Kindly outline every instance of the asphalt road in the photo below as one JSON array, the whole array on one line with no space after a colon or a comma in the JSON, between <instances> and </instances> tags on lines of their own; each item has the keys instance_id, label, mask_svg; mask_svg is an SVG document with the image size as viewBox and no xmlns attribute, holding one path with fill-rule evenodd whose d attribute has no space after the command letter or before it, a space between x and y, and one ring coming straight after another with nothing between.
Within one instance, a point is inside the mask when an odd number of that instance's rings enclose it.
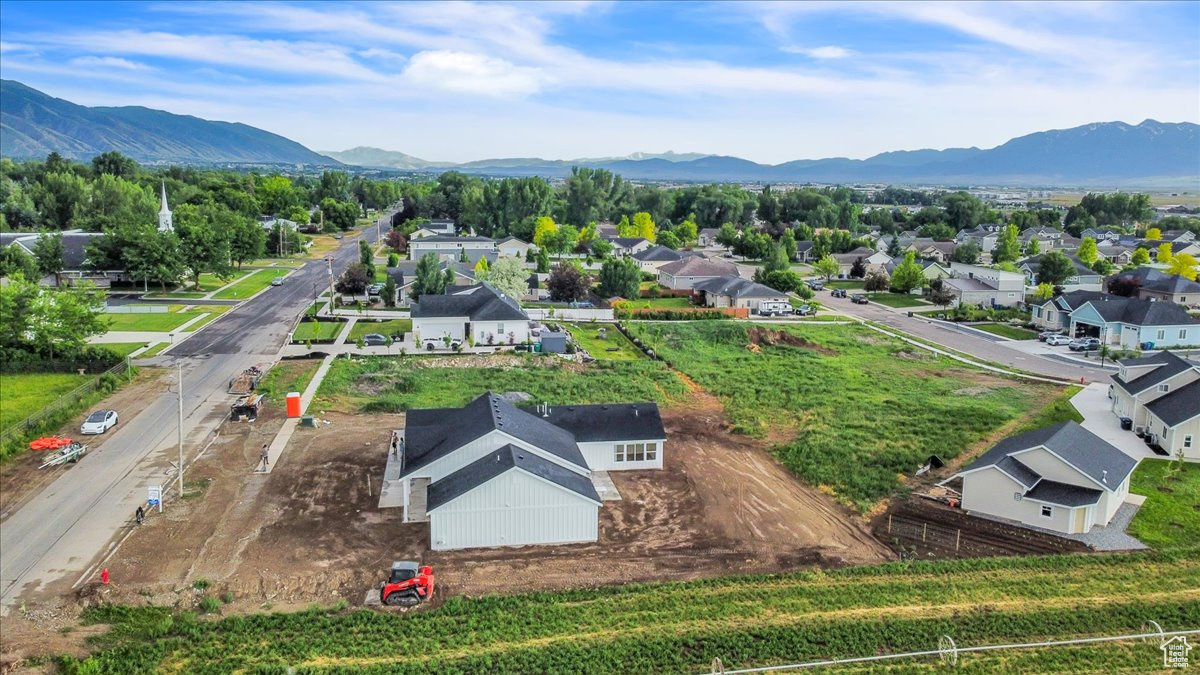
<instances>
[{"instance_id":1,"label":"asphalt road","mask_svg":"<svg viewBox=\"0 0 1200 675\"><path fill-rule=\"evenodd\" d=\"M1020 351L1002 343L952 328L924 318L908 317L904 310L899 311L873 302L866 305L853 304L848 298L833 298L825 291L817 294L817 300L834 311L875 322L896 330L976 357L981 360L1044 376L1076 380L1083 376L1087 381L1109 382L1111 372L1095 367L1066 362Z\"/></svg>"},{"instance_id":2,"label":"asphalt road","mask_svg":"<svg viewBox=\"0 0 1200 675\"><path fill-rule=\"evenodd\" d=\"M134 510L147 500L147 486L169 482L168 462L177 458L178 398L172 385L132 419L122 421L102 447L65 472L0 525L0 613L6 614L25 593L76 581L107 548L114 535L132 520ZM184 453L189 458L225 418L232 397L226 393L229 378L249 366L273 360L297 316L312 303L315 289L328 288L329 278L325 260L313 260L289 276L282 286L271 288L179 343L168 355L153 359L148 363L182 370L184 390ZM348 238L331 256L335 276L358 258L358 237ZM376 228L370 225L363 234L370 242L376 239Z\"/></svg>"}]
</instances>

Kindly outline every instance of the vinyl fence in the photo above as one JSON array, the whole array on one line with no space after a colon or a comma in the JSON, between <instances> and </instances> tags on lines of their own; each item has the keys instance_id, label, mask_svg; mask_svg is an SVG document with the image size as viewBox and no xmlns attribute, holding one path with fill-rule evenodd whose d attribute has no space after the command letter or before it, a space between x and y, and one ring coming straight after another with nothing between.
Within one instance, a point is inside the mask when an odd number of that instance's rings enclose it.
<instances>
[{"instance_id":1,"label":"vinyl fence","mask_svg":"<svg viewBox=\"0 0 1200 675\"><path fill-rule=\"evenodd\" d=\"M73 390L63 395L40 410L33 413L23 420L0 431L0 446L7 446L10 441L15 441L23 435L36 429L42 422L67 409L74 407L83 399L100 387L103 379L107 376L125 377L131 370L130 360L127 358Z\"/></svg>"}]
</instances>

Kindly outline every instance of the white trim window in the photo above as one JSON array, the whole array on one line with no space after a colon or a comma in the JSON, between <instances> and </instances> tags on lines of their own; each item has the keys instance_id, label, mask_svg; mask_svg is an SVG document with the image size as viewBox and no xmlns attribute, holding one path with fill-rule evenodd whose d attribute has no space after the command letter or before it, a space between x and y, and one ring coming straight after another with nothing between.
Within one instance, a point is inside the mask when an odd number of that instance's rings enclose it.
<instances>
[{"instance_id":1,"label":"white trim window","mask_svg":"<svg viewBox=\"0 0 1200 675\"><path fill-rule=\"evenodd\" d=\"M655 461L657 457L658 444L655 442L639 443L616 444L614 447L614 461L619 463L630 462Z\"/></svg>"},{"instance_id":2,"label":"white trim window","mask_svg":"<svg viewBox=\"0 0 1200 675\"><path fill-rule=\"evenodd\" d=\"M1044 517L1049 518L1053 516L1053 509L1051 506L1047 506L1043 505L1041 508L1041 516Z\"/></svg>"},{"instance_id":3,"label":"white trim window","mask_svg":"<svg viewBox=\"0 0 1200 675\"><path fill-rule=\"evenodd\" d=\"M1162 383L1157 386L1157 391L1161 393L1165 393L1169 391L1170 387L1169 383Z\"/></svg>"},{"instance_id":4,"label":"white trim window","mask_svg":"<svg viewBox=\"0 0 1200 675\"><path fill-rule=\"evenodd\" d=\"M1156 339L1161 341L1165 339L1165 329L1159 329L1156 333Z\"/></svg>"},{"instance_id":5,"label":"white trim window","mask_svg":"<svg viewBox=\"0 0 1200 675\"><path fill-rule=\"evenodd\" d=\"M1178 339L1181 340L1185 340L1187 336L1187 329L1180 329L1178 335Z\"/></svg>"},{"instance_id":6,"label":"white trim window","mask_svg":"<svg viewBox=\"0 0 1200 675\"><path fill-rule=\"evenodd\" d=\"M1192 448L1193 442L1193 436L1189 434L1183 437L1182 446L1184 449L1188 449Z\"/></svg>"}]
</instances>

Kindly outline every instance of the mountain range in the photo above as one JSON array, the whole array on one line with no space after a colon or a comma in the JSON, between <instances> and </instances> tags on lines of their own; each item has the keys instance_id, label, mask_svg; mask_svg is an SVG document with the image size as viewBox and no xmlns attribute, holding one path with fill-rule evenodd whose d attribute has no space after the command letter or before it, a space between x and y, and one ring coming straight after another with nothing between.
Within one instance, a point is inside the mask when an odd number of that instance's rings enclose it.
<instances>
[{"instance_id":1,"label":"mountain range","mask_svg":"<svg viewBox=\"0 0 1200 675\"><path fill-rule=\"evenodd\" d=\"M451 169L477 174L558 177L567 175L573 165L601 168L638 180L936 184L1007 184L1055 186L1123 186L1149 183L1192 186L1200 182L1200 125L1146 120L1136 125L1119 122L1094 123L1069 129L1031 133L990 149L959 148L885 152L862 160L839 158L796 160L775 165L761 164L737 157L687 153L635 153L627 156L554 160L535 158L498 158L459 163L426 160L403 153L362 146L339 152L318 153L284 137L243 124L211 121L140 107L86 107L58 99L11 80L0 80L0 155L15 158L40 158L52 151L80 160L113 149L141 161L214 164L299 164L323 166L346 165L414 172L433 172Z\"/></svg>"}]
</instances>

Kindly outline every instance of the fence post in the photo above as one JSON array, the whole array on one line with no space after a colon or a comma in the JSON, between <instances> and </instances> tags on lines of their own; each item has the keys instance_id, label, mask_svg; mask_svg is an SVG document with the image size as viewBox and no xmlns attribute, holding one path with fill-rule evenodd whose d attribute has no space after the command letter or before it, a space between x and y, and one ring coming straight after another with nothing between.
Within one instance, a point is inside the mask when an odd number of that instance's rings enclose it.
<instances>
[{"instance_id":1,"label":"fence post","mask_svg":"<svg viewBox=\"0 0 1200 675\"><path fill-rule=\"evenodd\" d=\"M922 541L924 542L926 541L928 524L927 523L923 523L922 530Z\"/></svg>"},{"instance_id":2,"label":"fence post","mask_svg":"<svg viewBox=\"0 0 1200 675\"><path fill-rule=\"evenodd\" d=\"M961 529L957 529L956 532L956 539L955 548L956 552L959 551L960 547Z\"/></svg>"},{"instance_id":3,"label":"fence post","mask_svg":"<svg viewBox=\"0 0 1200 675\"><path fill-rule=\"evenodd\" d=\"M891 535L892 533L892 514L888 514L888 534Z\"/></svg>"}]
</instances>

